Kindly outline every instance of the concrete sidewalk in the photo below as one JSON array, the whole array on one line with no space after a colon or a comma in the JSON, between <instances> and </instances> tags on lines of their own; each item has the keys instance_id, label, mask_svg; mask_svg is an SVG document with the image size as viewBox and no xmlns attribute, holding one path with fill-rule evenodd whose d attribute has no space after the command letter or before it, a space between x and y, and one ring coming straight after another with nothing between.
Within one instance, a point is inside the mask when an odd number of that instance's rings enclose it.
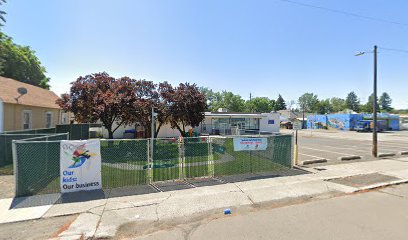
<instances>
[{"instance_id":1,"label":"concrete sidewalk","mask_svg":"<svg viewBox=\"0 0 408 240\"><path fill-rule=\"evenodd\" d=\"M248 206L257 207L289 199L301 199L328 197L394 184L408 182L408 158L398 158L364 162L358 162L339 165L322 166L307 169L311 174L248 181L174 191L87 201L59 204L51 204L35 207L9 209L13 199L0 199L0 223L14 222L35 219L46 219L54 217L79 214L77 218L68 226L61 230L56 238L67 239L92 238L90 237L105 238L114 237L120 226L134 221L154 227L156 223L172 221L172 224L188 219L197 218L214 213L221 214L224 208L242 208Z\"/></svg>"}]
</instances>

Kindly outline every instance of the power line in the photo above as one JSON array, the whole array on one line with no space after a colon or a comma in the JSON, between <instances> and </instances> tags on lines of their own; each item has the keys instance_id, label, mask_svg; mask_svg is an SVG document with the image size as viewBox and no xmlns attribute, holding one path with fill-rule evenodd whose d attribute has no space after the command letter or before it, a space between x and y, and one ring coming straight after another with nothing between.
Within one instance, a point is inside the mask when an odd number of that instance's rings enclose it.
<instances>
[{"instance_id":1,"label":"power line","mask_svg":"<svg viewBox=\"0 0 408 240\"><path fill-rule=\"evenodd\" d=\"M390 20L375 17L367 16L355 13L340 10L329 8L324 7L310 4L300 2L291 0L279 0L279 1L293 4L305 7L313 8L321 10L335 13L364 19L369 20L380 22L397 25L401 26L408 27L408 24Z\"/></svg>"},{"instance_id":2,"label":"power line","mask_svg":"<svg viewBox=\"0 0 408 240\"><path fill-rule=\"evenodd\" d=\"M392 51L404 53L408 53L408 50L402 49L389 48L379 47L379 49L390 51Z\"/></svg>"}]
</instances>

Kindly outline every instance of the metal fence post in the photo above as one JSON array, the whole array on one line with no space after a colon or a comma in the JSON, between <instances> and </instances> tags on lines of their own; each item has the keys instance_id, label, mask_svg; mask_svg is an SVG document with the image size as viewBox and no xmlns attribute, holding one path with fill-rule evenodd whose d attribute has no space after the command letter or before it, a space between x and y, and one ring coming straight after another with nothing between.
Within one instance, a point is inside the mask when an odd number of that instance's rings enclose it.
<instances>
[{"instance_id":1,"label":"metal fence post","mask_svg":"<svg viewBox=\"0 0 408 240\"><path fill-rule=\"evenodd\" d=\"M210 177L214 177L214 162L212 146L212 142L210 137L208 135L207 139L208 145L208 172L210 176Z\"/></svg>"},{"instance_id":2,"label":"metal fence post","mask_svg":"<svg viewBox=\"0 0 408 240\"><path fill-rule=\"evenodd\" d=\"M152 154L150 150L150 143L148 138L146 142L147 144L147 179L148 177L147 182L148 184L152 184L153 172L152 173L153 162L153 158Z\"/></svg>"},{"instance_id":3,"label":"metal fence post","mask_svg":"<svg viewBox=\"0 0 408 240\"><path fill-rule=\"evenodd\" d=\"M18 172L18 161L17 157L18 157L16 149L16 140L12 140L12 146L13 164L13 170L15 181L15 195L17 198L19 191Z\"/></svg>"},{"instance_id":4,"label":"metal fence post","mask_svg":"<svg viewBox=\"0 0 408 240\"><path fill-rule=\"evenodd\" d=\"M179 141L179 178L180 180L185 178L185 153L184 142L184 138L181 138L181 141Z\"/></svg>"},{"instance_id":5,"label":"metal fence post","mask_svg":"<svg viewBox=\"0 0 408 240\"><path fill-rule=\"evenodd\" d=\"M292 139L291 144L292 142L291 151L292 159L291 164L291 168L293 168L297 163L298 165L298 147L297 142L298 134L296 129L296 138L294 138L294 133L292 133L291 137Z\"/></svg>"}]
</instances>

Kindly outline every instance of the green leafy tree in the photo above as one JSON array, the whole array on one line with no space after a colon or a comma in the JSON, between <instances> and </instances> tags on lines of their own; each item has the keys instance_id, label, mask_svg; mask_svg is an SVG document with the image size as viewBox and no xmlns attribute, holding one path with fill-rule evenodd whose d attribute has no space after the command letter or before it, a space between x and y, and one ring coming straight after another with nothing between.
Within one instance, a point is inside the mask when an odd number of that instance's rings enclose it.
<instances>
[{"instance_id":1,"label":"green leafy tree","mask_svg":"<svg viewBox=\"0 0 408 240\"><path fill-rule=\"evenodd\" d=\"M319 103L318 96L312 93L304 93L298 100L298 104L301 110L302 111L309 112L313 112L317 111L319 107L318 105Z\"/></svg>"},{"instance_id":2,"label":"green leafy tree","mask_svg":"<svg viewBox=\"0 0 408 240\"><path fill-rule=\"evenodd\" d=\"M5 25L3 24L7 21L6 20L4 16L5 14L6 16L6 12L0 9L0 27L3 26ZM6 4L6 0L0 0L0 6L2 6L5 2Z\"/></svg>"},{"instance_id":3,"label":"green leafy tree","mask_svg":"<svg viewBox=\"0 0 408 240\"><path fill-rule=\"evenodd\" d=\"M345 100L341 98L334 97L330 99L330 104L333 112L338 112L342 111L346 109L346 105Z\"/></svg>"},{"instance_id":4,"label":"green leafy tree","mask_svg":"<svg viewBox=\"0 0 408 240\"><path fill-rule=\"evenodd\" d=\"M258 112L267 113L273 111L275 106L275 100L272 100L266 97L256 97L251 100L248 100L246 103L246 111L251 112Z\"/></svg>"},{"instance_id":5,"label":"green leafy tree","mask_svg":"<svg viewBox=\"0 0 408 240\"><path fill-rule=\"evenodd\" d=\"M200 87L199 89L201 93L203 93L206 99L207 104L207 108L206 111L211 111L213 110L213 106L215 99L215 94L212 90L207 87Z\"/></svg>"},{"instance_id":6,"label":"green leafy tree","mask_svg":"<svg viewBox=\"0 0 408 240\"><path fill-rule=\"evenodd\" d=\"M332 106L330 102L330 99L326 99L324 100L320 100L317 105L316 109L315 109L318 114L327 114L332 112L333 110Z\"/></svg>"},{"instance_id":7,"label":"green leafy tree","mask_svg":"<svg viewBox=\"0 0 408 240\"><path fill-rule=\"evenodd\" d=\"M346 98L346 108L347 108L356 112L358 112L360 109L360 102L357 96L354 91L353 91L349 93Z\"/></svg>"},{"instance_id":8,"label":"green leafy tree","mask_svg":"<svg viewBox=\"0 0 408 240\"><path fill-rule=\"evenodd\" d=\"M286 103L282 96L279 93L277 100L275 101L275 105L274 109L275 111L284 110L286 109Z\"/></svg>"},{"instance_id":9,"label":"green leafy tree","mask_svg":"<svg viewBox=\"0 0 408 240\"><path fill-rule=\"evenodd\" d=\"M371 94L368 99L367 103L362 106L361 108L362 112L371 113L373 113L373 106L374 100L374 96L375 95ZM378 103L378 99L376 105L377 103L376 109L377 107L377 112L380 112L380 109Z\"/></svg>"},{"instance_id":10,"label":"green leafy tree","mask_svg":"<svg viewBox=\"0 0 408 240\"><path fill-rule=\"evenodd\" d=\"M389 112L392 110L391 103L392 105L392 100L387 92L383 92L379 99L379 105L382 111Z\"/></svg>"},{"instance_id":11,"label":"green leafy tree","mask_svg":"<svg viewBox=\"0 0 408 240\"><path fill-rule=\"evenodd\" d=\"M232 112L243 112L245 109L245 101L240 95L236 95L231 92L224 91L222 92L217 92L214 94L214 98L212 104L212 108L211 110L215 112L216 111L220 108L225 108Z\"/></svg>"},{"instance_id":12,"label":"green leafy tree","mask_svg":"<svg viewBox=\"0 0 408 240\"><path fill-rule=\"evenodd\" d=\"M35 51L33 51L30 47L26 46L21 46L13 42L12 38L1 32L0 33L0 75L33 85L38 86L45 88L49 88L49 78L45 76L46 71L39 60L35 55Z\"/></svg>"}]
</instances>

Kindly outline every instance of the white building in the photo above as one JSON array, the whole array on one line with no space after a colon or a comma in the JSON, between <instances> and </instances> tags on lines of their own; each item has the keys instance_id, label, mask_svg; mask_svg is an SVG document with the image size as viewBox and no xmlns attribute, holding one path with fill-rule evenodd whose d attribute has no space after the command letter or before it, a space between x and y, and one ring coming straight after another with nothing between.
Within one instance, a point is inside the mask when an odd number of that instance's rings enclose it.
<instances>
[{"instance_id":1,"label":"white building","mask_svg":"<svg viewBox=\"0 0 408 240\"><path fill-rule=\"evenodd\" d=\"M265 134L278 133L280 128L280 113L240 113L218 112L206 112L204 121L200 126L194 129L197 132L204 134L237 135L250 134Z\"/></svg>"}]
</instances>

